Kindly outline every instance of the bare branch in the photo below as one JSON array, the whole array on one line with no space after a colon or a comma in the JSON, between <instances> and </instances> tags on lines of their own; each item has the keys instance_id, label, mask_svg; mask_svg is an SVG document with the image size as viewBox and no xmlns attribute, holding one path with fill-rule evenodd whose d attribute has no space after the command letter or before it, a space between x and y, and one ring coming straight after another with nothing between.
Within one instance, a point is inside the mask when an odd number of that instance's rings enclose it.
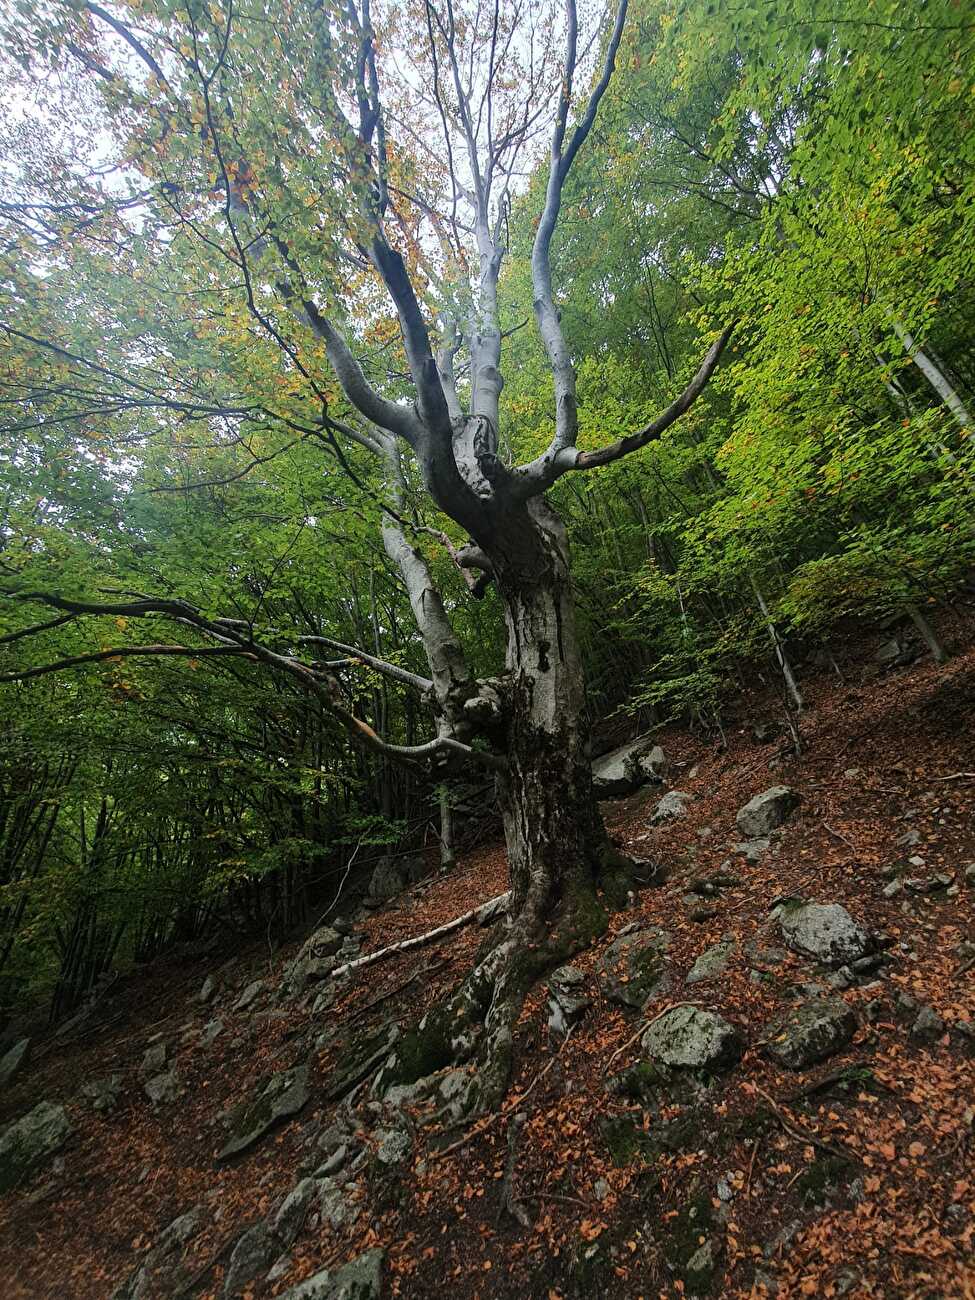
<instances>
[{"instance_id":1,"label":"bare branch","mask_svg":"<svg viewBox=\"0 0 975 1300\"><path fill-rule=\"evenodd\" d=\"M706 386L735 327L733 322L721 334L709 350L696 374L680 396L660 415L640 430L600 449L580 452L574 446L553 451L551 446L537 459L511 472L519 494L526 497L542 492L569 470L588 470L613 462L657 439L688 410Z\"/></svg>"}]
</instances>

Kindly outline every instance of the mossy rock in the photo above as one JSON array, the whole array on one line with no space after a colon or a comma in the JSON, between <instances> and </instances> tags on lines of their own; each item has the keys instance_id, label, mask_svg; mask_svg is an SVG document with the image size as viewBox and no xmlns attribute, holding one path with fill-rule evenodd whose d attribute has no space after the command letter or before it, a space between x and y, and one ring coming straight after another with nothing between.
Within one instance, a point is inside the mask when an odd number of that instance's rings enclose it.
<instances>
[{"instance_id":1,"label":"mossy rock","mask_svg":"<svg viewBox=\"0 0 975 1300\"><path fill-rule=\"evenodd\" d=\"M598 964L606 995L611 1000L640 1010L649 1002L664 995L670 990L672 981L666 964L666 951L671 937L664 931L653 926L616 939L607 949Z\"/></svg>"},{"instance_id":2,"label":"mossy rock","mask_svg":"<svg viewBox=\"0 0 975 1300\"><path fill-rule=\"evenodd\" d=\"M261 1080L250 1098L233 1109L228 1116L230 1136L217 1155L218 1162L228 1160L246 1151L269 1131L300 1111L309 1100L310 1094L308 1083L309 1066L304 1064L289 1070L268 1076Z\"/></svg>"}]
</instances>

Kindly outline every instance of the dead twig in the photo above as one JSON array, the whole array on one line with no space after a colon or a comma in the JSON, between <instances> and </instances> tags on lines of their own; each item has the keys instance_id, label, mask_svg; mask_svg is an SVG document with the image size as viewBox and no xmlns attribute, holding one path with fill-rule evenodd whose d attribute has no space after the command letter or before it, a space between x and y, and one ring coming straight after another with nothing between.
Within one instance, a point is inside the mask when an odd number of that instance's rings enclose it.
<instances>
[{"instance_id":1,"label":"dead twig","mask_svg":"<svg viewBox=\"0 0 975 1300\"><path fill-rule=\"evenodd\" d=\"M823 820L822 824L825 830L848 846L856 853L856 847L848 837L833 828Z\"/></svg>"},{"instance_id":2,"label":"dead twig","mask_svg":"<svg viewBox=\"0 0 975 1300\"><path fill-rule=\"evenodd\" d=\"M360 1008L356 1008L356 1015L360 1015L376 1007L403 990L422 976L430 975L442 969L448 965L448 961L441 961L416 972L408 978L370 1001Z\"/></svg>"},{"instance_id":3,"label":"dead twig","mask_svg":"<svg viewBox=\"0 0 975 1300\"><path fill-rule=\"evenodd\" d=\"M845 1147L841 1148L833 1145L813 1134L795 1126L769 1094L756 1085L755 1090L768 1104L773 1114L785 1131L797 1141L807 1143L841 1159L859 1159L855 1152Z\"/></svg>"}]
</instances>

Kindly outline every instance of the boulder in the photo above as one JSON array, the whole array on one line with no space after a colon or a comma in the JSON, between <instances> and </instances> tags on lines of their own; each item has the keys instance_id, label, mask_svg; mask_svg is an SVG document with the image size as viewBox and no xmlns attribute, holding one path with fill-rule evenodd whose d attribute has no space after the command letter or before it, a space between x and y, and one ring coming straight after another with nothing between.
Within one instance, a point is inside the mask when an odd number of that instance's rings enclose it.
<instances>
[{"instance_id":1,"label":"boulder","mask_svg":"<svg viewBox=\"0 0 975 1300\"><path fill-rule=\"evenodd\" d=\"M692 1007L676 1007L651 1024L642 1038L643 1049L651 1059L666 1065L713 1070L733 1066L741 1057L744 1045L740 1034L731 1024L715 1013Z\"/></svg>"},{"instance_id":2,"label":"boulder","mask_svg":"<svg viewBox=\"0 0 975 1300\"><path fill-rule=\"evenodd\" d=\"M284 999L302 995L310 984L326 979L343 959L337 955L347 941L338 931L327 925L316 930L303 945L297 956L285 969L280 995Z\"/></svg>"},{"instance_id":3,"label":"boulder","mask_svg":"<svg viewBox=\"0 0 975 1300\"><path fill-rule=\"evenodd\" d=\"M691 985L714 978L723 973L735 951L736 945L733 940L725 940L712 946L699 955L686 978L686 984Z\"/></svg>"},{"instance_id":4,"label":"boulder","mask_svg":"<svg viewBox=\"0 0 975 1300\"><path fill-rule=\"evenodd\" d=\"M422 858L418 857L401 856L399 857L385 857L378 862L371 876L369 887L369 898L375 904L385 902L397 896L412 884L422 879L426 872L426 866Z\"/></svg>"},{"instance_id":5,"label":"boulder","mask_svg":"<svg viewBox=\"0 0 975 1300\"><path fill-rule=\"evenodd\" d=\"M356 1185L352 1183L347 1184L335 1176L328 1176L319 1180L319 1201L322 1217L335 1231L339 1231L356 1217L357 1207L351 1194Z\"/></svg>"},{"instance_id":6,"label":"boulder","mask_svg":"<svg viewBox=\"0 0 975 1300\"><path fill-rule=\"evenodd\" d=\"M686 817L686 805L692 796L684 791L672 790L663 796L658 802L650 818L651 826L657 826Z\"/></svg>"},{"instance_id":7,"label":"boulder","mask_svg":"<svg viewBox=\"0 0 975 1300\"><path fill-rule=\"evenodd\" d=\"M29 1038L23 1038L11 1046L0 1059L0 1088L7 1086L26 1063L29 1056L31 1043Z\"/></svg>"},{"instance_id":8,"label":"boulder","mask_svg":"<svg viewBox=\"0 0 975 1300\"><path fill-rule=\"evenodd\" d=\"M913 1040L922 1044L931 1044L935 1042L943 1035L945 1027L942 1018L929 1006L922 1006L910 1029L910 1035Z\"/></svg>"},{"instance_id":9,"label":"boulder","mask_svg":"<svg viewBox=\"0 0 975 1300\"><path fill-rule=\"evenodd\" d=\"M548 987L548 1027L554 1031L563 1034L580 1019L592 1004L592 1000L582 992L586 984L586 976L574 966L566 965L556 970L550 977Z\"/></svg>"},{"instance_id":10,"label":"boulder","mask_svg":"<svg viewBox=\"0 0 975 1300\"><path fill-rule=\"evenodd\" d=\"M110 1300L148 1300L148 1296L161 1293L154 1289L153 1272L166 1265L178 1251L182 1254L183 1248L202 1229L204 1218L202 1206L196 1206L172 1221L145 1255L143 1260L111 1294ZM176 1269L180 1261L176 1260L167 1270L165 1293L175 1295L180 1291L180 1286Z\"/></svg>"},{"instance_id":11,"label":"boulder","mask_svg":"<svg viewBox=\"0 0 975 1300\"><path fill-rule=\"evenodd\" d=\"M381 1300L386 1258L383 1249L371 1249L337 1270L322 1270L282 1294L278 1300Z\"/></svg>"},{"instance_id":12,"label":"boulder","mask_svg":"<svg viewBox=\"0 0 975 1300\"><path fill-rule=\"evenodd\" d=\"M755 796L739 810L736 816L737 825L743 834L750 839L757 839L768 835L787 821L798 806L800 801L799 797L791 788L784 786L773 786Z\"/></svg>"},{"instance_id":13,"label":"boulder","mask_svg":"<svg viewBox=\"0 0 975 1300\"><path fill-rule=\"evenodd\" d=\"M308 1083L309 1067L305 1064L274 1074L261 1081L249 1100L232 1110L228 1116L230 1136L216 1156L219 1161L227 1160L247 1150L278 1124L299 1113L310 1098Z\"/></svg>"},{"instance_id":14,"label":"boulder","mask_svg":"<svg viewBox=\"0 0 975 1300\"><path fill-rule=\"evenodd\" d=\"M611 1000L638 1009L669 992L671 980L666 964L666 952L671 938L668 933L655 926L617 937L596 964L606 996Z\"/></svg>"},{"instance_id":15,"label":"boulder","mask_svg":"<svg viewBox=\"0 0 975 1300\"><path fill-rule=\"evenodd\" d=\"M201 1031L199 1041L199 1045L205 1049L209 1049L224 1028L224 1022L220 1019L215 1019L208 1022Z\"/></svg>"},{"instance_id":16,"label":"boulder","mask_svg":"<svg viewBox=\"0 0 975 1300\"><path fill-rule=\"evenodd\" d=\"M593 784L598 798L613 798L628 795L648 782L662 782L667 766L667 761L662 749L645 736L623 745L592 761Z\"/></svg>"},{"instance_id":17,"label":"boulder","mask_svg":"<svg viewBox=\"0 0 975 1300\"><path fill-rule=\"evenodd\" d=\"M789 1069L804 1069L821 1061L846 1047L852 1039L856 1029L856 1016L843 1000L835 998L818 998L797 1006L767 1026L765 1032L764 1052L772 1059Z\"/></svg>"},{"instance_id":18,"label":"boulder","mask_svg":"<svg viewBox=\"0 0 975 1300\"><path fill-rule=\"evenodd\" d=\"M301 1231L308 1209L318 1192L318 1184L314 1178L307 1177L300 1180L287 1195L280 1204L270 1220L270 1229L281 1249L291 1246Z\"/></svg>"},{"instance_id":19,"label":"boulder","mask_svg":"<svg viewBox=\"0 0 975 1300\"><path fill-rule=\"evenodd\" d=\"M234 1005L234 1010L239 1011L246 1010L254 1003L264 990L265 986L265 980L259 979L249 983Z\"/></svg>"},{"instance_id":20,"label":"boulder","mask_svg":"<svg viewBox=\"0 0 975 1300\"><path fill-rule=\"evenodd\" d=\"M779 926L785 942L794 951L829 965L843 965L864 957L870 951L871 941L869 933L855 922L847 910L839 904L823 904L808 902L791 902L782 905L779 911Z\"/></svg>"},{"instance_id":21,"label":"boulder","mask_svg":"<svg viewBox=\"0 0 975 1300\"><path fill-rule=\"evenodd\" d=\"M163 1104L175 1100L179 1090L179 1082L175 1067L167 1071L161 1072L146 1081L144 1088L147 1098L155 1105Z\"/></svg>"},{"instance_id":22,"label":"boulder","mask_svg":"<svg viewBox=\"0 0 975 1300\"><path fill-rule=\"evenodd\" d=\"M648 781L660 783L665 781L669 768L669 762L662 747L655 744L648 752L641 755L637 761L639 769Z\"/></svg>"},{"instance_id":23,"label":"boulder","mask_svg":"<svg viewBox=\"0 0 975 1300\"><path fill-rule=\"evenodd\" d=\"M229 1260L222 1293L227 1300L238 1295L259 1273L263 1273L280 1252L266 1224L262 1220L245 1231L237 1241Z\"/></svg>"},{"instance_id":24,"label":"boulder","mask_svg":"<svg viewBox=\"0 0 975 1300\"><path fill-rule=\"evenodd\" d=\"M8 1191L42 1164L64 1144L72 1130L63 1106L43 1100L29 1112L5 1128L0 1136L0 1193Z\"/></svg>"},{"instance_id":25,"label":"boulder","mask_svg":"<svg viewBox=\"0 0 975 1300\"><path fill-rule=\"evenodd\" d=\"M89 1081L82 1085L81 1091L82 1095L90 1104L95 1111L101 1113L107 1113L114 1110L119 1101L122 1088L122 1077L117 1074Z\"/></svg>"},{"instance_id":26,"label":"boulder","mask_svg":"<svg viewBox=\"0 0 975 1300\"><path fill-rule=\"evenodd\" d=\"M159 1074L166 1064L167 1050L165 1042L160 1041L153 1044L147 1048L143 1056L139 1072L143 1078Z\"/></svg>"},{"instance_id":27,"label":"boulder","mask_svg":"<svg viewBox=\"0 0 975 1300\"><path fill-rule=\"evenodd\" d=\"M206 978L197 996L197 1000L202 1004L208 1004L215 996L219 988L216 978L212 975L206 976Z\"/></svg>"}]
</instances>

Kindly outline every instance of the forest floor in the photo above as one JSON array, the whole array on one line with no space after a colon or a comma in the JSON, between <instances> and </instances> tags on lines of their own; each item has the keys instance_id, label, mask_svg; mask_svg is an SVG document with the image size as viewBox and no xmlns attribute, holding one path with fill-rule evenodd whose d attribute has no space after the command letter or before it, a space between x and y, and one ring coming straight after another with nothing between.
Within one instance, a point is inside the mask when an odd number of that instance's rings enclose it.
<instances>
[{"instance_id":1,"label":"forest floor","mask_svg":"<svg viewBox=\"0 0 975 1300\"><path fill-rule=\"evenodd\" d=\"M975 884L964 871L975 859L975 649L882 672L871 657L880 637L841 658L843 680L830 670L806 679L801 758L779 757L783 739L758 744L751 729L775 714L774 698L761 690L739 702L726 742L670 727L657 735L671 762L670 784L692 795L685 819L651 829L658 787L603 806L611 833L634 853L665 865L669 878L611 917L610 933L575 960L594 1004L566 1040L548 1029L544 984L529 999L519 1025L511 1092L502 1113L434 1149L424 1129L398 1170L353 1189L350 1216L338 1230L310 1215L272 1283L262 1278L242 1291L252 1298L278 1295L304 1277L379 1245L387 1251L389 1293L401 1297L584 1297L728 1296L975 1297L975 1046L965 1029L975 1018ZM408 1025L464 975L485 935L476 926L353 974L316 1027L308 1010L273 1005L273 988L298 944L271 959L256 945L223 968L216 1009L195 997L215 962L156 962L106 1002L98 1030L37 1045L31 1068L3 1098L0 1120L11 1119L42 1098L65 1102L74 1130L56 1165L0 1200L0 1291L5 1299L106 1300L165 1226L192 1206L204 1206L203 1228L187 1246L178 1284L158 1280L145 1294L221 1297L230 1248L244 1228L269 1212L319 1157L308 1154L333 1111L322 1099L344 1041L340 1035L312 1057L311 1098L300 1114L232 1163L214 1162L225 1132L219 1118L265 1075L307 1059L307 1031L332 1026L359 1034L390 1017ZM843 905L862 926L886 934L888 959L879 971L829 996L842 998L857 1015L856 1036L844 1050L807 1070L785 1071L762 1054L767 1022L795 1004L797 986L828 974L794 952L761 971L748 942L769 935L769 910L783 895ZM622 1118L652 1139L658 1122L674 1133L679 1103L654 1120L606 1087L607 1077L640 1058L639 1026L676 1001L714 1009L740 1029L747 1045L741 1061L714 1082L672 1149L611 1139ZM504 852L495 844L472 853L454 872L416 887L363 923L365 952L450 920L506 888ZM615 933L635 921L669 931L672 992L642 1015L606 1000L594 967ZM774 783L793 787L802 803L757 862L733 855L736 811ZM154 1107L144 1094L140 1063L152 1036L162 1034L178 1072L179 1097ZM688 988L682 979L705 948L732 936L738 942L724 975ZM120 1104L99 1115L79 1095L85 1080L119 1075ZM729 860L736 880L712 898L688 900L688 884ZM711 1279L685 1281L688 1257L705 1247ZM232 1010L241 990L256 977L268 983L248 1010ZM208 1048L198 1034L216 1015L225 1027ZM504 1190L523 1208L525 1226L502 1208ZM934 1009L927 1035L912 1026L923 1007ZM899 871L914 884L883 892Z\"/></svg>"}]
</instances>

